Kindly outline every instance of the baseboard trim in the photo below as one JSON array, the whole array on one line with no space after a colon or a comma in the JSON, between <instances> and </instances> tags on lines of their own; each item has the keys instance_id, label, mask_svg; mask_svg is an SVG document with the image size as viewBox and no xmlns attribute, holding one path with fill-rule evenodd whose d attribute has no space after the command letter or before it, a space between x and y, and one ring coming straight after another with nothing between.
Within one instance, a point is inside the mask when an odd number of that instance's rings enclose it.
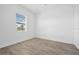
<instances>
[{"instance_id":1,"label":"baseboard trim","mask_svg":"<svg viewBox=\"0 0 79 59\"><path fill-rule=\"evenodd\" d=\"M0 48L2 48L7 47L12 45L17 44L26 40L28 40L33 38L35 37L30 37L17 41L9 42L9 44L5 44L2 46L0 46Z\"/></svg>"},{"instance_id":2,"label":"baseboard trim","mask_svg":"<svg viewBox=\"0 0 79 59\"><path fill-rule=\"evenodd\" d=\"M59 42L64 43L71 44L75 45L79 50L79 46L76 45L78 44L75 44L68 42L57 40L51 40L56 38L50 38L46 36L37 36L35 37L30 37L23 39L19 41L10 42L10 44L5 44L4 46L0 46L0 48L2 48L13 45L24 41L27 40L34 38L38 38L50 40Z\"/></svg>"},{"instance_id":3,"label":"baseboard trim","mask_svg":"<svg viewBox=\"0 0 79 59\"><path fill-rule=\"evenodd\" d=\"M37 38L45 39L55 41L63 43L72 44L74 43L70 42L58 40L55 38L50 38L46 36L37 36ZM52 40L52 39L56 39L57 40Z\"/></svg>"}]
</instances>

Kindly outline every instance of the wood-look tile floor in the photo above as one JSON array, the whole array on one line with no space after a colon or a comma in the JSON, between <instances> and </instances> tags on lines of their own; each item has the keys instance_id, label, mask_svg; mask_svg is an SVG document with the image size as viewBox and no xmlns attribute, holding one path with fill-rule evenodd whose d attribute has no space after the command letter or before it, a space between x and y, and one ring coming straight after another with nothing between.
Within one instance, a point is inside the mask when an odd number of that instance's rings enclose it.
<instances>
[{"instance_id":1,"label":"wood-look tile floor","mask_svg":"<svg viewBox=\"0 0 79 59\"><path fill-rule=\"evenodd\" d=\"M13 45L0 49L0 55L79 55L79 51L74 45L63 43L53 41L49 40L42 39L36 38L32 38L34 39L27 40L23 42Z\"/></svg>"}]
</instances>

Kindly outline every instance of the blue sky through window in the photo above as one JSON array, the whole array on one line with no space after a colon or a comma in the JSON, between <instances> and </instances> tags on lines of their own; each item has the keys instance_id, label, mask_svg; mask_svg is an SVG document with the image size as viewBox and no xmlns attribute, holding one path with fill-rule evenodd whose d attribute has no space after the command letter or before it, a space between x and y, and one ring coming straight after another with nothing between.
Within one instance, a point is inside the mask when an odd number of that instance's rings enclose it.
<instances>
[{"instance_id":1,"label":"blue sky through window","mask_svg":"<svg viewBox=\"0 0 79 59\"><path fill-rule=\"evenodd\" d=\"M24 16L20 14L16 13L16 22L25 22L25 16Z\"/></svg>"}]
</instances>

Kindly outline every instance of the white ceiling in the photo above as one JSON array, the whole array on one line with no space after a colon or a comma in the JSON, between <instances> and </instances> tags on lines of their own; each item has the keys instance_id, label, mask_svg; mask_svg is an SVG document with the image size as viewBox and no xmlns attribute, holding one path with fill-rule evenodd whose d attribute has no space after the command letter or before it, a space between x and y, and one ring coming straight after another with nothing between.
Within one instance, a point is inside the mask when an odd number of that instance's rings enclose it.
<instances>
[{"instance_id":1,"label":"white ceiling","mask_svg":"<svg viewBox=\"0 0 79 59\"><path fill-rule=\"evenodd\" d=\"M23 6L27 8L33 12L35 13L39 13L43 11L47 8L48 5L40 4L24 4Z\"/></svg>"},{"instance_id":2,"label":"white ceiling","mask_svg":"<svg viewBox=\"0 0 79 59\"><path fill-rule=\"evenodd\" d=\"M71 8L73 6L70 4L23 4L24 7L29 9L30 10L34 13L40 13L46 10L50 9L54 10L52 9L60 9L61 8L62 10L62 7L68 9L66 8Z\"/></svg>"}]
</instances>

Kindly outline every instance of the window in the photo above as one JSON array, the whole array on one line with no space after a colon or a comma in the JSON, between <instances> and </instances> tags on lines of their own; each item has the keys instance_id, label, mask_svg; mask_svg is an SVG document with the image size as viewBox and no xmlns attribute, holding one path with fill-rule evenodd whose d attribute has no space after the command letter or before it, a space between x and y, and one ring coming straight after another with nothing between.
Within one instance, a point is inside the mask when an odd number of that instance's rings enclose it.
<instances>
[{"instance_id":1,"label":"window","mask_svg":"<svg viewBox=\"0 0 79 59\"><path fill-rule=\"evenodd\" d=\"M27 20L25 16L18 13L16 13L16 28L17 32L25 32L26 30L26 20Z\"/></svg>"}]
</instances>

